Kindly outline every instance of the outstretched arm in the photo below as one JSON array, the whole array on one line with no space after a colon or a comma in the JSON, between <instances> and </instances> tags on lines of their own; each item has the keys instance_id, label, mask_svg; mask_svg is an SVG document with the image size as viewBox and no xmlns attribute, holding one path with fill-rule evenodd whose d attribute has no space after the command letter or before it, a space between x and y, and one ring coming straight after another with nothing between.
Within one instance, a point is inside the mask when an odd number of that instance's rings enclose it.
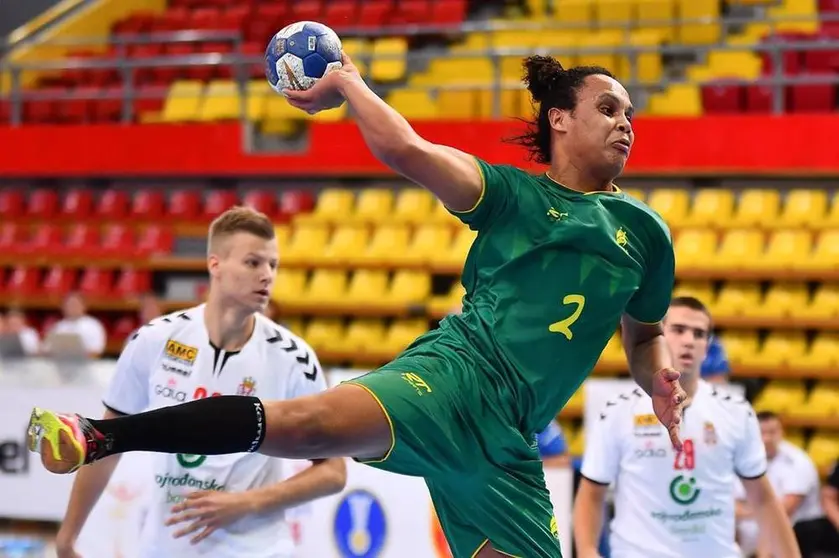
<instances>
[{"instance_id":1,"label":"outstretched arm","mask_svg":"<svg viewBox=\"0 0 839 558\"><path fill-rule=\"evenodd\" d=\"M343 68L327 75L308 91L285 91L291 105L311 113L338 106L345 101L349 104L355 119L368 147L377 158L393 170L432 192L451 210L462 212L472 209L480 199L483 189L483 181L473 157L456 149L426 141L415 132L406 119L373 92L365 83L349 58L345 55Z\"/></svg>"},{"instance_id":2,"label":"outstretched arm","mask_svg":"<svg viewBox=\"0 0 839 558\"><path fill-rule=\"evenodd\" d=\"M792 558L800 557L801 555L791 523L781 502L777 498L768 479L764 475L754 479L744 479L743 482L750 505L755 511L755 515L760 526L761 538L771 543L770 547L774 549L774 555Z\"/></svg>"}]
</instances>

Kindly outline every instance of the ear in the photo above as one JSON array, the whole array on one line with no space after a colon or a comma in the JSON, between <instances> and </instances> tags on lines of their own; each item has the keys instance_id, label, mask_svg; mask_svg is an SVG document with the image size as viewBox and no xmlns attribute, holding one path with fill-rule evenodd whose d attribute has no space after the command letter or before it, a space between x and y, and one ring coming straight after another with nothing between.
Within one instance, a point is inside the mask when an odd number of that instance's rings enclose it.
<instances>
[{"instance_id":1,"label":"ear","mask_svg":"<svg viewBox=\"0 0 839 558\"><path fill-rule=\"evenodd\" d=\"M552 129L558 132L567 132L570 119L569 115L569 111L562 110L557 108L550 108L548 114L549 123Z\"/></svg>"},{"instance_id":2,"label":"ear","mask_svg":"<svg viewBox=\"0 0 839 558\"><path fill-rule=\"evenodd\" d=\"M208 270L209 274L213 277L217 276L220 263L219 257L215 254L209 254L207 260Z\"/></svg>"}]
</instances>

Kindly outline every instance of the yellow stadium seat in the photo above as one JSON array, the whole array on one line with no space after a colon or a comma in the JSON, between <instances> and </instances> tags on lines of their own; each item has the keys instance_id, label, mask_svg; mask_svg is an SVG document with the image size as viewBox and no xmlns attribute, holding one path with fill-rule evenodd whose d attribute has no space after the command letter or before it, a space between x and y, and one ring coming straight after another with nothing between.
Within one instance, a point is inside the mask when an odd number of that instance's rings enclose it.
<instances>
[{"instance_id":1,"label":"yellow stadium seat","mask_svg":"<svg viewBox=\"0 0 839 558\"><path fill-rule=\"evenodd\" d=\"M795 364L796 368L812 370L832 370L839 366L839 335L832 333L820 332L814 339L807 353L800 358Z\"/></svg>"},{"instance_id":2,"label":"yellow stadium seat","mask_svg":"<svg viewBox=\"0 0 839 558\"><path fill-rule=\"evenodd\" d=\"M478 117L481 119L490 119L514 117L529 117L530 112L522 112L522 108L523 104L522 99L528 99L529 105L529 93L519 89L517 84L515 89L511 88L501 89L498 93L494 88L477 90L476 93L478 101ZM496 107L496 99L500 92L500 97L498 101L498 107Z\"/></svg>"},{"instance_id":3,"label":"yellow stadium seat","mask_svg":"<svg viewBox=\"0 0 839 558\"><path fill-rule=\"evenodd\" d=\"M812 227L814 223L822 223L827 212L827 193L823 190L793 189L787 194L779 217L774 226L787 227Z\"/></svg>"},{"instance_id":4,"label":"yellow stadium seat","mask_svg":"<svg viewBox=\"0 0 839 558\"><path fill-rule=\"evenodd\" d=\"M609 340L600 357L599 364L604 366L611 367L620 366L626 363L626 356L623 349L621 337L619 334L615 334Z\"/></svg>"},{"instance_id":5,"label":"yellow stadium seat","mask_svg":"<svg viewBox=\"0 0 839 558\"><path fill-rule=\"evenodd\" d=\"M432 211L435 200L432 194L426 190L418 188L408 188L399 191L396 195L395 203L392 215L390 217L390 221L398 223L420 224L425 223Z\"/></svg>"},{"instance_id":6,"label":"yellow stadium seat","mask_svg":"<svg viewBox=\"0 0 839 558\"><path fill-rule=\"evenodd\" d=\"M699 189L693 197L691 209L684 221L684 226L701 227L716 227L730 221L734 208L734 194L730 190L714 189Z\"/></svg>"},{"instance_id":7,"label":"yellow stadium seat","mask_svg":"<svg viewBox=\"0 0 839 558\"><path fill-rule=\"evenodd\" d=\"M444 89L439 92L437 97L438 109L438 113L440 117L448 120L456 120L460 119L473 120L478 118L480 111L480 99L477 90L451 89Z\"/></svg>"},{"instance_id":8,"label":"yellow stadium seat","mask_svg":"<svg viewBox=\"0 0 839 558\"><path fill-rule=\"evenodd\" d=\"M644 190L636 188L622 188L623 193L640 201L645 201L647 192Z\"/></svg>"},{"instance_id":9,"label":"yellow stadium seat","mask_svg":"<svg viewBox=\"0 0 839 558\"><path fill-rule=\"evenodd\" d=\"M583 30L592 28L594 21L594 2L591 0L563 0L554 5L554 17L558 22L572 30Z\"/></svg>"},{"instance_id":10,"label":"yellow stadium seat","mask_svg":"<svg viewBox=\"0 0 839 558\"><path fill-rule=\"evenodd\" d=\"M806 393L804 385L802 382L774 380L769 382L757 396L753 405L756 411L770 411L781 414L787 413L787 411L803 404L806 397Z\"/></svg>"},{"instance_id":11,"label":"yellow stadium seat","mask_svg":"<svg viewBox=\"0 0 839 558\"><path fill-rule=\"evenodd\" d=\"M363 190L359 193L356 200L355 211L348 217L353 222L369 223L373 224L385 222L389 219L393 206L394 198L393 190L388 188L373 188Z\"/></svg>"},{"instance_id":12,"label":"yellow stadium seat","mask_svg":"<svg viewBox=\"0 0 839 558\"><path fill-rule=\"evenodd\" d=\"M366 76L368 72L367 63L364 57L369 56L369 44L366 40L357 38L342 38L342 50L350 57L362 76Z\"/></svg>"},{"instance_id":13,"label":"yellow stadium seat","mask_svg":"<svg viewBox=\"0 0 839 558\"><path fill-rule=\"evenodd\" d=\"M450 247L452 238L452 230L448 227L432 225L424 225L417 228L409 245L403 252L391 254L390 260L396 265L403 266L422 266L434 261L440 252L446 250Z\"/></svg>"},{"instance_id":14,"label":"yellow stadium seat","mask_svg":"<svg viewBox=\"0 0 839 558\"><path fill-rule=\"evenodd\" d=\"M340 348L340 344L345 334L345 327L341 320L336 318L324 318L322 319L313 319L306 329L305 338L308 344L318 353L331 351Z\"/></svg>"},{"instance_id":15,"label":"yellow stadium seat","mask_svg":"<svg viewBox=\"0 0 839 558\"><path fill-rule=\"evenodd\" d=\"M369 242L370 232L368 228L351 225L337 227L322 252L314 252L309 254L309 262L313 265L341 266L350 263L352 255L363 252Z\"/></svg>"},{"instance_id":16,"label":"yellow stadium seat","mask_svg":"<svg viewBox=\"0 0 839 558\"><path fill-rule=\"evenodd\" d=\"M382 296L386 291L388 286L388 271L376 270L359 269L354 271L349 283L346 296L346 301L348 305L368 305L380 301Z\"/></svg>"},{"instance_id":17,"label":"yellow stadium seat","mask_svg":"<svg viewBox=\"0 0 839 558\"><path fill-rule=\"evenodd\" d=\"M348 105L345 103L339 107L327 110L321 111L314 115L309 115L306 113L302 113L303 119L319 122L335 122L344 120L347 116L348 112Z\"/></svg>"},{"instance_id":18,"label":"yellow stadium seat","mask_svg":"<svg viewBox=\"0 0 839 558\"><path fill-rule=\"evenodd\" d=\"M704 64L691 66L687 73L688 80L692 82L700 82L723 78L739 77L745 79L757 79L762 71L762 61L760 57L750 50L738 51L727 51L717 50L709 52L707 60Z\"/></svg>"},{"instance_id":19,"label":"yellow stadium seat","mask_svg":"<svg viewBox=\"0 0 839 558\"><path fill-rule=\"evenodd\" d=\"M718 22L720 17L720 3L716 0L678 0L678 11L680 20L696 20L700 18L710 18L705 21L694 21L690 23L682 23L679 27L679 42L686 45L708 45L716 43L720 40L721 27Z\"/></svg>"},{"instance_id":20,"label":"yellow stadium seat","mask_svg":"<svg viewBox=\"0 0 839 558\"><path fill-rule=\"evenodd\" d=\"M281 267L278 271L273 287L271 298L281 304L288 302L295 302L304 291L306 286L306 271L301 269L290 269Z\"/></svg>"},{"instance_id":21,"label":"yellow stadium seat","mask_svg":"<svg viewBox=\"0 0 839 558\"><path fill-rule=\"evenodd\" d=\"M720 339L725 349L727 357L732 365L741 364L745 358L757 352L759 344L758 334L754 331L736 330L726 330L719 334Z\"/></svg>"},{"instance_id":22,"label":"yellow stadium seat","mask_svg":"<svg viewBox=\"0 0 839 558\"><path fill-rule=\"evenodd\" d=\"M263 121L293 120L302 120L306 118L306 113L290 105L285 97L273 93L265 98L263 110Z\"/></svg>"},{"instance_id":23,"label":"yellow stadium seat","mask_svg":"<svg viewBox=\"0 0 839 558\"><path fill-rule=\"evenodd\" d=\"M161 119L164 122L181 122L198 121L201 102L205 86L203 82L195 80L176 81L170 88L166 98L162 112Z\"/></svg>"},{"instance_id":24,"label":"yellow stadium seat","mask_svg":"<svg viewBox=\"0 0 839 558\"><path fill-rule=\"evenodd\" d=\"M839 228L839 194L834 194L825 218L817 225L821 228L835 229Z\"/></svg>"},{"instance_id":25,"label":"yellow stadium seat","mask_svg":"<svg viewBox=\"0 0 839 558\"><path fill-rule=\"evenodd\" d=\"M407 63L406 59L408 47L406 38L401 37L380 38L373 42L372 53L373 58L371 63L370 74L374 81L387 83L402 80L405 76L407 67Z\"/></svg>"},{"instance_id":26,"label":"yellow stadium seat","mask_svg":"<svg viewBox=\"0 0 839 558\"><path fill-rule=\"evenodd\" d=\"M569 455L576 457L584 456L585 446L585 437L584 433L581 429L573 438L568 440L568 449Z\"/></svg>"},{"instance_id":27,"label":"yellow stadium seat","mask_svg":"<svg viewBox=\"0 0 839 558\"><path fill-rule=\"evenodd\" d=\"M418 89L394 89L387 97L388 104L408 120L433 120L439 118L439 110L436 98L433 97L429 91Z\"/></svg>"},{"instance_id":28,"label":"yellow stadium seat","mask_svg":"<svg viewBox=\"0 0 839 558\"><path fill-rule=\"evenodd\" d=\"M340 343L340 351L345 352L356 353L378 348L381 344L385 334L385 327L381 319L354 319L347 327L346 334Z\"/></svg>"},{"instance_id":29,"label":"yellow stadium seat","mask_svg":"<svg viewBox=\"0 0 839 558\"><path fill-rule=\"evenodd\" d=\"M764 245L764 237L760 231L753 229L735 229L725 233L720 243L717 253L708 259L706 266L715 269L751 269L753 262L762 256Z\"/></svg>"},{"instance_id":30,"label":"yellow stadium seat","mask_svg":"<svg viewBox=\"0 0 839 558\"><path fill-rule=\"evenodd\" d=\"M248 82L246 104L246 112L248 120L252 122L260 122L264 120L267 108L268 99L271 97L279 97L271 88L267 80L263 79L258 80L252 80Z\"/></svg>"},{"instance_id":31,"label":"yellow stadium seat","mask_svg":"<svg viewBox=\"0 0 839 558\"><path fill-rule=\"evenodd\" d=\"M797 447L801 449L805 449L806 447L804 432L802 430L794 428L795 429L789 429L785 428L784 433L784 439Z\"/></svg>"},{"instance_id":32,"label":"yellow stadium seat","mask_svg":"<svg viewBox=\"0 0 839 558\"><path fill-rule=\"evenodd\" d=\"M768 18L776 19L775 31L779 33L786 32L794 32L813 33L819 30L818 4L816 0L782 0L779 3L774 5L767 10Z\"/></svg>"},{"instance_id":33,"label":"yellow stadium seat","mask_svg":"<svg viewBox=\"0 0 839 558\"><path fill-rule=\"evenodd\" d=\"M473 56L451 57L435 58L429 64L427 71L410 77L410 83L414 85L431 85L435 86L446 85L485 85L492 84L494 79L494 67L490 58Z\"/></svg>"},{"instance_id":34,"label":"yellow stadium seat","mask_svg":"<svg viewBox=\"0 0 839 558\"><path fill-rule=\"evenodd\" d=\"M654 51L645 51L643 52L638 52L635 60L634 77L639 83L646 84L656 84L661 82L663 74L663 65L661 53ZM634 31L630 34L629 41L630 45L634 47L657 47L661 45L664 39L664 34L657 30L642 29ZM627 59L627 72L631 62ZM630 77L629 73L626 77Z\"/></svg>"},{"instance_id":35,"label":"yellow stadium seat","mask_svg":"<svg viewBox=\"0 0 839 558\"><path fill-rule=\"evenodd\" d=\"M339 304L345 300L347 288L347 274L344 270L326 269L318 269L313 272L310 280L306 288L299 298L299 305L307 307L317 307L330 306L335 304Z\"/></svg>"},{"instance_id":36,"label":"yellow stadium seat","mask_svg":"<svg viewBox=\"0 0 839 558\"><path fill-rule=\"evenodd\" d=\"M635 20L636 5L634 1L628 0L596 0L594 3L594 19L596 24L599 29L603 29L616 28L622 31L629 28L631 23Z\"/></svg>"},{"instance_id":37,"label":"yellow stadium seat","mask_svg":"<svg viewBox=\"0 0 839 558\"><path fill-rule=\"evenodd\" d=\"M812 299L808 305L798 311L797 317L804 318L830 320L839 317L839 285L832 283L823 283L817 287Z\"/></svg>"},{"instance_id":38,"label":"yellow stadium seat","mask_svg":"<svg viewBox=\"0 0 839 558\"><path fill-rule=\"evenodd\" d=\"M584 390L581 386L568 401L565 406L563 410L569 411L573 413L581 413L584 407L585 401Z\"/></svg>"},{"instance_id":39,"label":"yellow stadium seat","mask_svg":"<svg viewBox=\"0 0 839 558\"><path fill-rule=\"evenodd\" d=\"M715 253L717 248L717 236L714 231L703 229L691 229L680 231L676 237L674 249L677 268L682 270L702 268L709 256Z\"/></svg>"},{"instance_id":40,"label":"yellow stadium seat","mask_svg":"<svg viewBox=\"0 0 839 558\"><path fill-rule=\"evenodd\" d=\"M410 320L397 320L392 323L386 332L382 343L381 350L393 355L403 350L421 335L428 331L428 324L426 320L422 319L412 319Z\"/></svg>"},{"instance_id":41,"label":"yellow stadium seat","mask_svg":"<svg viewBox=\"0 0 839 558\"><path fill-rule=\"evenodd\" d=\"M817 469L822 470L832 465L836 460L839 453L839 437L834 433L829 433L818 432L812 437L807 449L808 454L812 460Z\"/></svg>"},{"instance_id":42,"label":"yellow stadium seat","mask_svg":"<svg viewBox=\"0 0 839 558\"><path fill-rule=\"evenodd\" d=\"M324 224L341 222L354 213L355 196L352 190L340 188L330 188L321 192L318 197L316 206L314 211L310 213L297 215L295 218L295 223L304 224L314 224L312 223Z\"/></svg>"},{"instance_id":43,"label":"yellow stadium seat","mask_svg":"<svg viewBox=\"0 0 839 558\"><path fill-rule=\"evenodd\" d=\"M579 65L578 54L579 42L586 31L576 30L563 30L561 33L554 30L545 30L538 35L538 39L537 48L547 50L566 67L571 67Z\"/></svg>"},{"instance_id":44,"label":"yellow stadium seat","mask_svg":"<svg viewBox=\"0 0 839 558\"><path fill-rule=\"evenodd\" d=\"M285 224L283 225L276 225L274 228L274 232L277 243L279 249L281 254L282 254L289 243L291 236L292 230L290 226Z\"/></svg>"},{"instance_id":45,"label":"yellow stadium seat","mask_svg":"<svg viewBox=\"0 0 839 558\"><path fill-rule=\"evenodd\" d=\"M238 84L231 80L216 80L209 83L206 88L202 103L199 109L199 120L204 121L217 121L239 119L241 112L241 97L239 93Z\"/></svg>"},{"instance_id":46,"label":"yellow stadium seat","mask_svg":"<svg viewBox=\"0 0 839 558\"><path fill-rule=\"evenodd\" d=\"M648 197L647 204L663 218L671 228L676 228L683 222L687 214L690 202L689 196L686 190L674 189L655 189Z\"/></svg>"},{"instance_id":47,"label":"yellow stadium seat","mask_svg":"<svg viewBox=\"0 0 839 558\"><path fill-rule=\"evenodd\" d=\"M711 304L711 314L719 318L732 317L742 316L749 308L757 306L760 301L760 288L759 284L750 282L738 282L726 283L720 290L716 300Z\"/></svg>"},{"instance_id":48,"label":"yellow stadium seat","mask_svg":"<svg viewBox=\"0 0 839 558\"><path fill-rule=\"evenodd\" d=\"M659 93L655 93L650 96L648 111L649 114L659 116L700 116L702 113L702 104L699 86L691 83L676 83L671 85L664 91Z\"/></svg>"},{"instance_id":49,"label":"yellow stadium seat","mask_svg":"<svg viewBox=\"0 0 839 558\"><path fill-rule=\"evenodd\" d=\"M579 65L588 65L604 67L621 78L625 77L627 68L626 56L619 54L619 47L627 42L627 38L622 31L599 31L586 34L579 42L580 51L578 61ZM583 49L610 49L606 52L584 52Z\"/></svg>"},{"instance_id":50,"label":"yellow stadium seat","mask_svg":"<svg viewBox=\"0 0 839 558\"><path fill-rule=\"evenodd\" d=\"M303 120L295 116L294 118L273 119L265 118L260 124L260 130L262 134L278 136L285 138L291 138L300 132Z\"/></svg>"},{"instance_id":51,"label":"yellow stadium seat","mask_svg":"<svg viewBox=\"0 0 839 558\"><path fill-rule=\"evenodd\" d=\"M428 223L441 226L464 226L445 206L439 199L435 199L433 203L431 212L428 219Z\"/></svg>"},{"instance_id":52,"label":"yellow stadium seat","mask_svg":"<svg viewBox=\"0 0 839 558\"><path fill-rule=\"evenodd\" d=\"M329 231L326 227L315 224L310 225L301 225L297 226L292 234L285 251L281 256L282 264L291 264L295 265L307 262L311 254L323 252L329 238Z\"/></svg>"},{"instance_id":53,"label":"yellow stadium seat","mask_svg":"<svg viewBox=\"0 0 839 558\"><path fill-rule=\"evenodd\" d=\"M510 30L499 30L492 33L491 38L491 43L493 47L500 49L534 49L538 42L540 33L529 30L523 30L514 29ZM501 56L500 61L501 79L507 80L519 81L522 75L522 56Z\"/></svg>"},{"instance_id":54,"label":"yellow stadium seat","mask_svg":"<svg viewBox=\"0 0 839 558\"><path fill-rule=\"evenodd\" d=\"M410 238L410 229L404 225L379 225L372 234L372 238L363 251L347 255L352 264L359 265L382 266L391 261L391 254L407 250Z\"/></svg>"},{"instance_id":55,"label":"yellow stadium seat","mask_svg":"<svg viewBox=\"0 0 839 558\"><path fill-rule=\"evenodd\" d=\"M783 282L772 284L767 291L759 304L755 305L748 305L743 308L743 315L747 317L780 319L795 316L798 310L806 306L809 296L806 283L787 283Z\"/></svg>"},{"instance_id":56,"label":"yellow stadium seat","mask_svg":"<svg viewBox=\"0 0 839 558\"><path fill-rule=\"evenodd\" d=\"M716 298L713 286L710 282L681 282L675 287L673 295L674 298L678 297L689 296L698 299L710 308L714 303Z\"/></svg>"},{"instance_id":57,"label":"yellow stadium seat","mask_svg":"<svg viewBox=\"0 0 839 558\"><path fill-rule=\"evenodd\" d=\"M412 270L400 270L395 273L388 290L384 294L382 299L385 304L401 306L410 305L417 305L425 302L431 294L431 278L428 272Z\"/></svg>"},{"instance_id":58,"label":"yellow stadium seat","mask_svg":"<svg viewBox=\"0 0 839 558\"><path fill-rule=\"evenodd\" d=\"M809 231L800 230L777 230L770 235L765 252L759 257L753 259L749 264L752 269L773 270L789 270L795 267L802 257L810 253L812 249L812 237Z\"/></svg>"},{"instance_id":59,"label":"yellow stadium seat","mask_svg":"<svg viewBox=\"0 0 839 558\"><path fill-rule=\"evenodd\" d=\"M449 51L454 54L467 52L484 51L492 47L491 33L484 31L466 31L461 42L451 45Z\"/></svg>"},{"instance_id":60,"label":"yellow stadium seat","mask_svg":"<svg viewBox=\"0 0 839 558\"><path fill-rule=\"evenodd\" d=\"M822 231L817 237L813 250L807 254L802 254L801 258L795 262L795 267L799 269L811 271L836 271L839 267L839 229Z\"/></svg>"},{"instance_id":61,"label":"yellow stadium seat","mask_svg":"<svg viewBox=\"0 0 839 558\"><path fill-rule=\"evenodd\" d=\"M777 227L780 204L780 195L777 190L757 189L749 189L743 191L739 197L731 223L731 227ZM725 223L718 223L718 226L725 226Z\"/></svg>"},{"instance_id":62,"label":"yellow stadium seat","mask_svg":"<svg viewBox=\"0 0 839 558\"><path fill-rule=\"evenodd\" d=\"M806 339L804 331L782 331L776 330L769 333L759 351L755 354L744 359L744 364L751 366L769 369L788 365L794 368L795 362L806 353Z\"/></svg>"},{"instance_id":63,"label":"yellow stadium seat","mask_svg":"<svg viewBox=\"0 0 839 558\"><path fill-rule=\"evenodd\" d=\"M432 296L428 303L428 310L431 315L435 317L441 317L460 310L462 306L462 300L465 295L465 289L461 282L456 282L447 294L443 295Z\"/></svg>"},{"instance_id":64,"label":"yellow stadium seat","mask_svg":"<svg viewBox=\"0 0 839 558\"><path fill-rule=\"evenodd\" d=\"M637 0L637 27L643 30L654 31L660 34L663 41L671 41L675 34L674 26L672 22L676 19L676 5L674 0Z\"/></svg>"},{"instance_id":65,"label":"yellow stadium seat","mask_svg":"<svg viewBox=\"0 0 839 558\"><path fill-rule=\"evenodd\" d=\"M477 232L465 227L459 228L452 244L448 250L443 251L433 263L436 268L447 270L460 269L464 265L466 258L477 235Z\"/></svg>"}]
</instances>

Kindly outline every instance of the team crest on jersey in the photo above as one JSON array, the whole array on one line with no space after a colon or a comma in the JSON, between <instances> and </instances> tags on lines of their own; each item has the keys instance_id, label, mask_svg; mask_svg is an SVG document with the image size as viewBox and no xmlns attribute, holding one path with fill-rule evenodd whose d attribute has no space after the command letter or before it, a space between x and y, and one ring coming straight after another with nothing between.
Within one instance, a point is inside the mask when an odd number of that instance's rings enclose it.
<instances>
[{"instance_id":1,"label":"team crest on jersey","mask_svg":"<svg viewBox=\"0 0 839 558\"><path fill-rule=\"evenodd\" d=\"M197 357L198 349L178 342L170 339L167 343L165 353L168 358L187 365L192 365Z\"/></svg>"},{"instance_id":2,"label":"team crest on jersey","mask_svg":"<svg viewBox=\"0 0 839 558\"><path fill-rule=\"evenodd\" d=\"M704 422L704 440L707 445L711 446L716 445L718 439L716 431L714 425L709 421Z\"/></svg>"},{"instance_id":3,"label":"team crest on jersey","mask_svg":"<svg viewBox=\"0 0 839 558\"><path fill-rule=\"evenodd\" d=\"M255 393L256 389L256 380L252 377L245 377L242 382L238 387L237 391L237 395L244 396L251 396Z\"/></svg>"},{"instance_id":4,"label":"team crest on jersey","mask_svg":"<svg viewBox=\"0 0 839 558\"><path fill-rule=\"evenodd\" d=\"M649 437L660 436L662 432L660 423L655 414L634 415L634 433L636 437Z\"/></svg>"}]
</instances>

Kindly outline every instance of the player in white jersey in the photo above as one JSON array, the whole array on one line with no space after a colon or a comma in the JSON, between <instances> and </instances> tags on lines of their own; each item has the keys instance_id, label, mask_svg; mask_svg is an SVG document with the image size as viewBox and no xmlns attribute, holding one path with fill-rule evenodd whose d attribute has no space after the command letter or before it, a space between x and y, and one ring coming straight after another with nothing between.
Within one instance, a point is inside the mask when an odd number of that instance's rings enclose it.
<instances>
[{"instance_id":1,"label":"player in white jersey","mask_svg":"<svg viewBox=\"0 0 839 558\"><path fill-rule=\"evenodd\" d=\"M611 558L740 558L740 552L735 541L735 481L740 476L759 518L763 534L771 539L777 556L796 558L800 555L791 526L766 477L767 461L755 413L747 401L715 387L699 378L700 367L706 353L711 326L710 314L701 302L690 296L673 299L664 323L664 335L681 375L680 380L688 398L681 425L683 451L674 452L667 433L656 418L649 396L636 389L608 402L589 432L581 473L582 478L574 505L574 534L579 558L598 558L598 544L603 522L604 503L608 487L614 483L615 518L611 524Z\"/></svg>"},{"instance_id":2,"label":"player in white jersey","mask_svg":"<svg viewBox=\"0 0 839 558\"><path fill-rule=\"evenodd\" d=\"M289 399L324 391L327 386L316 355L302 339L260 314L269 300L279 258L272 223L260 213L241 207L229 210L211 224L208 239L208 263L210 286L206 304L156 319L138 330L126 345L118 361L116 373L104 397L107 419L207 397L257 394L268 399ZM343 459L313 460L313 466L284 481L280 460L255 453L237 453L228 455L153 454L154 470L148 472L148 482L154 484L149 512L145 520L140 551L141 558L208 556L223 558L290 558L295 550L290 530L284 519L284 509L343 490L347 476ZM113 456L77 473L66 516L57 538L58 558L75 558L74 544L83 525L115 469L119 456Z\"/></svg>"}]
</instances>

